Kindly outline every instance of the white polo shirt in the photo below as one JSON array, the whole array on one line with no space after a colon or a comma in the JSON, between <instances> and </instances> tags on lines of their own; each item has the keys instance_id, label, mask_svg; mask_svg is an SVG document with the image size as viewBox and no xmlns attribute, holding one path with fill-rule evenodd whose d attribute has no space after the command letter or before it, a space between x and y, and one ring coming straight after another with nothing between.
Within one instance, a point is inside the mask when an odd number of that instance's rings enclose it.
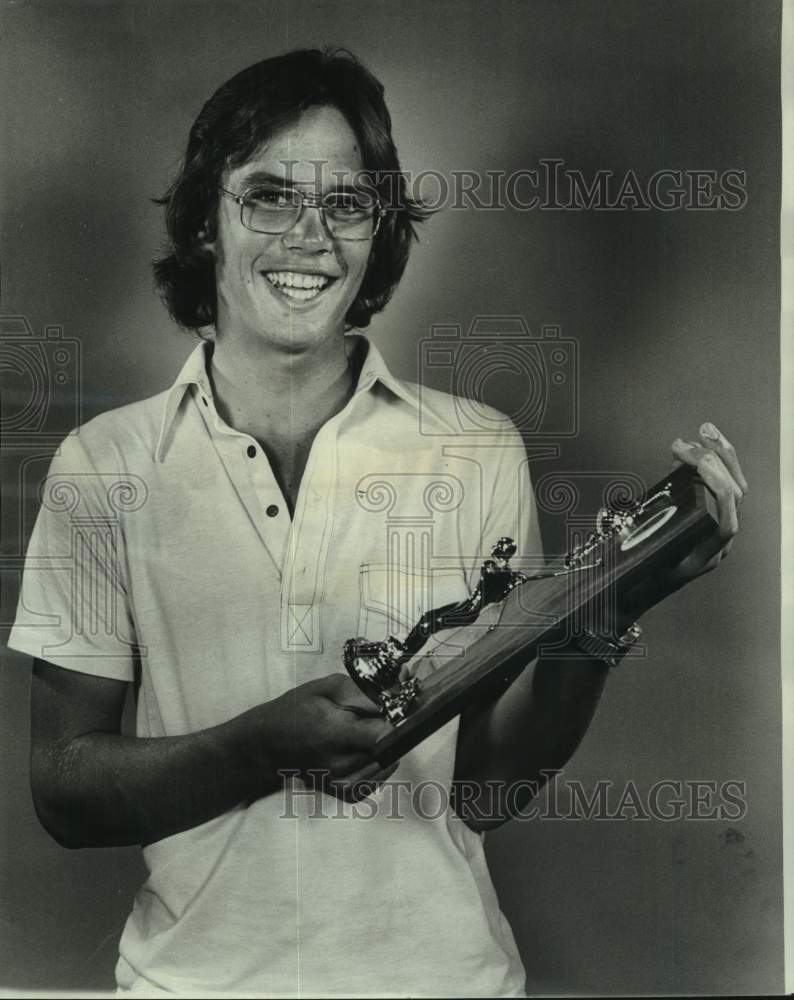
<instances>
[{"instance_id":1,"label":"white polo shirt","mask_svg":"<svg viewBox=\"0 0 794 1000\"><path fill-rule=\"evenodd\" d=\"M346 407L321 428L312 445L292 521L261 445L224 423L215 408L206 369L208 341L197 345L170 390L92 419L65 438L42 489L42 506L28 549L22 592L9 646L70 670L137 682L137 734L148 737L179 735L217 725L306 681L342 670L341 647L351 636L405 635L423 611L467 596L493 543L505 533L517 539L520 555L538 555L540 545L523 441L509 420L488 410L487 436L460 433L455 397L394 378L373 343L350 337L361 367L356 390ZM481 840L447 808L458 725L455 719L405 757L388 785L357 806L306 793L301 782L143 849L149 877L137 896L121 940L116 979L124 990L202 994L215 991L269 995L522 996L525 973L487 871ZM459 650L454 642L435 640L435 663Z\"/></svg>"}]
</instances>

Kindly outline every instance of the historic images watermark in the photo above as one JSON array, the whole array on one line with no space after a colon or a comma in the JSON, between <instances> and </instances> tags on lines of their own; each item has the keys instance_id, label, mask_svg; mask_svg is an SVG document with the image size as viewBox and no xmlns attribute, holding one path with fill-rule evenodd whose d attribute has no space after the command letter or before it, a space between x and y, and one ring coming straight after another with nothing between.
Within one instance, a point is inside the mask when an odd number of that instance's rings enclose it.
<instances>
[{"instance_id":1,"label":"historic images watermark","mask_svg":"<svg viewBox=\"0 0 794 1000\"><path fill-rule=\"evenodd\" d=\"M535 164L508 172L502 169L452 169L443 171L431 168L415 171L361 171L353 175L329 169L325 160L309 161L315 169L315 188L320 191L335 179L337 188L376 197L381 208L388 211L410 208L409 201L431 213L443 210L462 211L571 211L622 212L631 211L688 212L741 211L748 203L747 175L745 170L733 167L723 169L665 166L647 173L631 168L621 170L606 168L585 171L567 163L563 157L547 156L538 158ZM292 171L299 161L283 160L284 184L292 185Z\"/></svg>"},{"instance_id":2,"label":"historic images watermark","mask_svg":"<svg viewBox=\"0 0 794 1000\"><path fill-rule=\"evenodd\" d=\"M401 820L412 818L437 821L452 810L480 823L503 822L509 818L522 821L609 821L614 822L741 821L748 812L746 781L738 780L662 778L645 787L631 780L620 782L602 779L588 785L577 779L559 780L560 770L543 770L539 780L519 780L511 783L495 780L480 783L456 781L448 785L436 780L411 781L393 778L378 785L363 780L353 789L349 800L339 799L322 791L331 777L327 771L312 769L302 772L290 769L279 772L284 784L284 806L280 818L345 818ZM545 785L546 795L538 798Z\"/></svg>"}]
</instances>

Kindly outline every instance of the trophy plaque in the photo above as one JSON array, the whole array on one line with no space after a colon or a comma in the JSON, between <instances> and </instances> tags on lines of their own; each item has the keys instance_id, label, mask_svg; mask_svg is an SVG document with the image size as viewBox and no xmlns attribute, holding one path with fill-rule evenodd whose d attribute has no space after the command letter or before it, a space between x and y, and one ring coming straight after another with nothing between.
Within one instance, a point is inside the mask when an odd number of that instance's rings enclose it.
<instances>
[{"instance_id":1,"label":"trophy plaque","mask_svg":"<svg viewBox=\"0 0 794 1000\"><path fill-rule=\"evenodd\" d=\"M505 688L541 652L565 647L566 637L596 626L599 610L622 597L650 575L681 560L693 548L718 530L716 501L691 466L679 466L643 496L599 511L593 531L560 562L530 575L512 570L509 563L517 548L509 537L499 538L481 569L478 585L467 600L435 609L424 614L403 641L391 636L376 642L360 637L346 641L343 652L344 666L357 685L381 710L394 728L377 743L372 759L387 767L468 706ZM415 669L430 635L452 628L476 628L476 635L462 654L425 677L417 677ZM475 625L481 612L494 605L486 628Z\"/></svg>"}]
</instances>

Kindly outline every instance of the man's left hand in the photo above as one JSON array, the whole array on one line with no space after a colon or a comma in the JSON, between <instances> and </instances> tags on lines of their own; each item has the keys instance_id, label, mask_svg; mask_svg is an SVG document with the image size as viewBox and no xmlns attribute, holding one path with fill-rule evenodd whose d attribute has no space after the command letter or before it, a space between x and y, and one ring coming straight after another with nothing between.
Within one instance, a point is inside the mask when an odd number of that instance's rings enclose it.
<instances>
[{"instance_id":1,"label":"man's left hand","mask_svg":"<svg viewBox=\"0 0 794 1000\"><path fill-rule=\"evenodd\" d=\"M699 545L674 567L639 586L628 597L626 610L630 617L638 617L651 607L695 578L714 569L728 555L739 527L739 513L748 485L733 446L714 424L706 422L700 428L697 440L676 439L670 446L674 457L672 468L685 464L695 467L699 476L717 500L719 532Z\"/></svg>"}]
</instances>

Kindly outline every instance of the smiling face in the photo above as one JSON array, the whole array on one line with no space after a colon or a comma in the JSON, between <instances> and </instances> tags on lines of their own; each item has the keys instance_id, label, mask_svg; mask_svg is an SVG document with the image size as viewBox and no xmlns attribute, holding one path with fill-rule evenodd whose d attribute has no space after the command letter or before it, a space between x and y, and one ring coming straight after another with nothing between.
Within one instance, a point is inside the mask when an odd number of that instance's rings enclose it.
<instances>
[{"instance_id":1,"label":"smiling face","mask_svg":"<svg viewBox=\"0 0 794 1000\"><path fill-rule=\"evenodd\" d=\"M332 238L326 230L317 207L304 206L300 219L286 233L275 235L253 232L241 225L240 205L225 195L219 201L216 240L206 245L214 254L218 309L216 329L219 341L233 339L298 354L343 339L346 315L357 294L367 268L372 240L351 241ZM363 170L358 141L346 118L334 107L316 107L305 111L295 124L276 133L266 147L244 165L224 172L220 185L238 195L269 178L317 197L346 186L351 187L357 174Z\"/></svg>"}]
</instances>

